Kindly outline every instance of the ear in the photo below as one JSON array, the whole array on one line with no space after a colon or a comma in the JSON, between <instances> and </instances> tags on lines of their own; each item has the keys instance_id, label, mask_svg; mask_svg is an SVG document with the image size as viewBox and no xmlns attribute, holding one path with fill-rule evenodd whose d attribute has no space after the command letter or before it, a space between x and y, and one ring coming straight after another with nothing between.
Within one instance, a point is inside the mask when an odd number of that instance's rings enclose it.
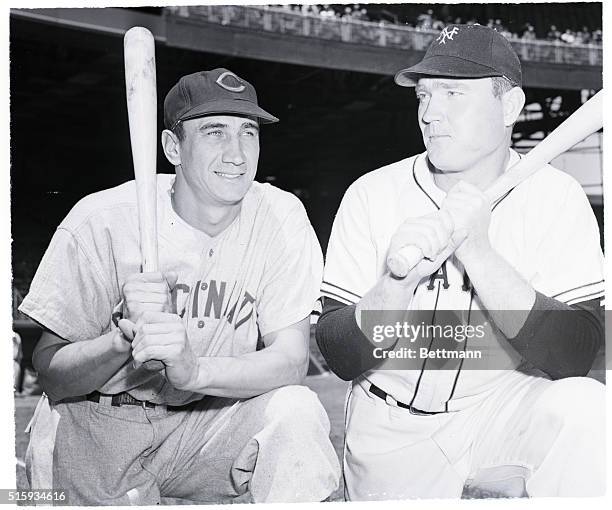
<instances>
[{"instance_id":1,"label":"ear","mask_svg":"<svg viewBox=\"0 0 612 510\"><path fill-rule=\"evenodd\" d=\"M167 159L173 166L177 166L181 164L181 160L179 146L180 148L180 143L176 135L171 131L167 129L162 131L161 138L161 142L164 153Z\"/></svg>"},{"instance_id":2,"label":"ear","mask_svg":"<svg viewBox=\"0 0 612 510\"><path fill-rule=\"evenodd\" d=\"M517 120L525 104L525 95L523 91L520 87L515 87L503 94L502 99L504 119L504 124L508 127L513 125Z\"/></svg>"}]
</instances>

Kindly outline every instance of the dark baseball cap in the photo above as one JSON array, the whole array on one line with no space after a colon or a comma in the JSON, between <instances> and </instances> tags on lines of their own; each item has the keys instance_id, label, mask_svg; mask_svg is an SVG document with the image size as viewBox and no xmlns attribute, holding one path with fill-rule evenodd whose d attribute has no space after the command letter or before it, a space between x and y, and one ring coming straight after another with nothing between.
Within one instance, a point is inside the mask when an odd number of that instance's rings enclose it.
<instances>
[{"instance_id":1,"label":"dark baseball cap","mask_svg":"<svg viewBox=\"0 0 612 510\"><path fill-rule=\"evenodd\" d=\"M234 114L258 118L260 123L269 123L278 122L279 119L259 107L255 88L248 82L225 68L218 68L213 70L194 73L182 77L170 90L167 94L164 101L164 124L167 129L173 129L179 121L215 114Z\"/></svg>"},{"instance_id":2,"label":"dark baseball cap","mask_svg":"<svg viewBox=\"0 0 612 510\"><path fill-rule=\"evenodd\" d=\"M518 56L507 39L495 30L486 26L454 24L444 28L431 44L422 60L414 66L399 71L395 76L395 81L398 85L406 87L415 86L419 78L423 76L430 76L454 78L480 78L500 76L505 77L518 86L522 86L522 77L521 66Z\"/></svg>"}]
</instances>

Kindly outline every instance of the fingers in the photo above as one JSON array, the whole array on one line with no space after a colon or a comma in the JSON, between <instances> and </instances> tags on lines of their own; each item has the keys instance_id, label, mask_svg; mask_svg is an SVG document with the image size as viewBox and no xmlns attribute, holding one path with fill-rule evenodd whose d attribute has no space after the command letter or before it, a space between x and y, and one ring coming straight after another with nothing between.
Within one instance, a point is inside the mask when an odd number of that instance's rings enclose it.
<instances>
[{"instance_id":1,"label":"fingers","mask_svg":"<svg viewBox=\"0 0 612 510\"><path fill-rule=\"evenodd\" d=\"M120 319L117 324L123 335L127 340L132 341L136 334L136 325L131 321L127 319Z\"/></svg>"},{"instance_id":2,"label":"fingers","mask_svg":"<svg viewBox=\"0 0 612 510\"><path fill-rule=\"evenodd\" d=\"M395 253L403 247L409 245L415 246L422 252L424 257L431 260L436 258L439 254L447 245L453 230L453 220L447 212L437 212L429 215L418 218L412 218L403 223L391 240L390 253Z\"/></svg>"},{"instance_id":3,"label":"fingers","mask_svg":"<svg viewBox=\"0 0 612 510\"><path fill-rule=\"evenodd\" d=\"M159 312L146 312L141 317L136 326L136 334L132 342L132 356L135 362L135 367L149 360L159 360L165 363L172 363L181 357L186 348L187 342L184 326L181 318L174 314Z\"/></svg>"},{"instance_id":4,"label":"fingers","mask_svg":"<svg viewBox=\"0 0 612 510\"><path fill-rule=\"evenodd\" d=\"M176 285L178 278L178 274L174 271L170 271L164 274L160 272L140 273L133 274L127 277L122 289L123 293L125 310L124 316L133 321L137 321L142 313L150 311L163 311L168 312L173 310L171 291Z\"/></svg>"}]
</instances>

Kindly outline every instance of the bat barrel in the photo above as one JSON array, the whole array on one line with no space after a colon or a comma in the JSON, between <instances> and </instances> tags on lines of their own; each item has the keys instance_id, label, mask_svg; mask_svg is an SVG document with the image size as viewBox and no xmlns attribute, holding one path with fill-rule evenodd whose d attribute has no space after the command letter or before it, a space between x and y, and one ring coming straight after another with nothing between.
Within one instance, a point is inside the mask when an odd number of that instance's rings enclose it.
<instances>
[{"instance_id":1,"label":"bat barrel","mask_svg":"<svg viewBox=\"0 0 612 510\"><path fill-rule=\"evenodd\" d=\"M134 27L126 32L124 39L124 48L126 92L129 126L137 194L142 262L143 271L148 272L156 271L158 267L157 239L156 204L157 187L156 182L157 128L157 100L155 54L154 39L150 31L142 27Z\"/></svg>"}]
</instances>

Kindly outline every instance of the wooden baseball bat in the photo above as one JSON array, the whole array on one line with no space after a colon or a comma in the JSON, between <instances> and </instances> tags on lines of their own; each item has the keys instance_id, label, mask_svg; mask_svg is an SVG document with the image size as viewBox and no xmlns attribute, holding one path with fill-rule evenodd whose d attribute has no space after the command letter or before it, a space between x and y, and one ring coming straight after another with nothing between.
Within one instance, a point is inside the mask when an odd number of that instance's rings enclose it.
<instances>
[{"instance_id":1,"label":"wooden baseball bat","mask_svg":"<svg viewBox=\"0 0 612 510\"><path fill-rule=\"evenodd\" d=\"M492 205L507 193L553 159L603 127L603 89L586 102L527 154L494 182L485 192ZM387 265L392 274L398 278L404 278L412 268L416 266L423 258L422 252L416 246L405 246L395 253L391 253L387 258Z\"/></svg>"},{"instance_id":2,"label":"wooden baseball bat","mask_svg":"<svg viewBox=\"0 0 612 510\"><path fill-rule=\"evenodd\" d=\"M154 272L158 269L156 199L157 193L156 170L157 140L157 104L155 50L153 34L145 28L136 26L128 30L124 37L124 57L128 119L137 196L142 272ZM160 361L152 360L143 364L148 370L160 370L165 367Z\"/></svg>"}]
</instances>

